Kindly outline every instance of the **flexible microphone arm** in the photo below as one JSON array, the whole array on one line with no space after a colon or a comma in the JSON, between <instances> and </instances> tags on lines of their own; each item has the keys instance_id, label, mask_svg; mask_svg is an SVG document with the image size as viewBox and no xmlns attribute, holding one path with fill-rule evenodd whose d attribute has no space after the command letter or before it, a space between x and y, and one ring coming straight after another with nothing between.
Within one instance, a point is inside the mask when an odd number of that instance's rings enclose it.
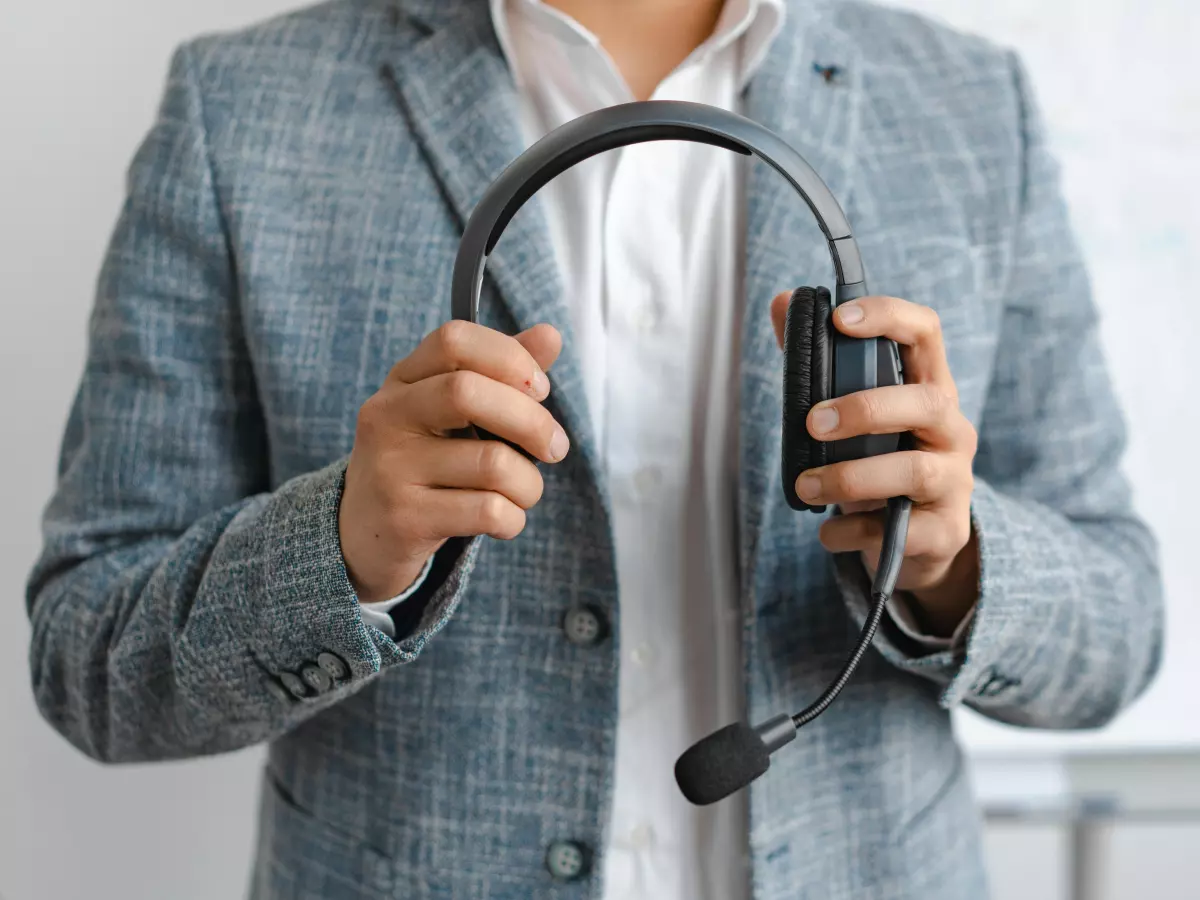
<instances>
[{"instance_id":1,"label":"flexible microphone arm","mask_svg":"<svg viewBox=\"0 0 1200 900\"><path fill-rule=\"evenodd\" d=\"M704 805L716 802L745 787L768 770L771 754L794 739L798 729L812 721L828 708L849 681L871 643L895 586L902 563L912 502L904 496L888 500L888 514L878 567L871 586L872 600L870 610L855 647L838 675L813 704L793 715L780 715L754 728L742 722L732 724L699 741L681 755L675 766L676 780L684 796L693 804Z\"/></svg>"}]
</instances>

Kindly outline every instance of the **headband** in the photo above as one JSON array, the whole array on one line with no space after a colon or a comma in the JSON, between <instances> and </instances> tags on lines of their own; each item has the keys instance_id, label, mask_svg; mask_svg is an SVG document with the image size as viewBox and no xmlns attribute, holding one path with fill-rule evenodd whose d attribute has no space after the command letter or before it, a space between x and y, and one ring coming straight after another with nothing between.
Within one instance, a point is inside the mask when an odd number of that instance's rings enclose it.
<instances>
[{"instance_id":1,"label":"headband","mask_svg":"<svg viewBox=\"0 0 1200 900\"><path fill-rule=\"evenodd\" d=\"M780 173L806 202L827 240L836 273L838 302L867 294L860 253L844 213L828 187L801 155L768 129L740 115L709 105L679 101L645 101L615 105L581 116L552 131L523 152L491 184L470 215L457 254L452 277L451 312L454 319L478 321L478 306L486 260L511 219L527 200L552 179L578 163L604 151L649 141L678 140L707 144L758 157Z\"/></svg>"}]
</instances>

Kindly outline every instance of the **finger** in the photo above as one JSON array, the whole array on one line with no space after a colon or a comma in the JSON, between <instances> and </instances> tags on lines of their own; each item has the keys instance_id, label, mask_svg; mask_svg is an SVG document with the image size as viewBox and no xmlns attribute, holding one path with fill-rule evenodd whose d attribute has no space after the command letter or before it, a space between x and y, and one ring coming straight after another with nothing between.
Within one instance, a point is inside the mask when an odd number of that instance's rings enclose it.
<instances>
[{"instance_id":1,"label":"finger","mask_svg":"<svg viewBox=\"0 0 1200 900\"><path fill-rule=\"evenodd\" d=\"M449 537L469 537L477 535L486 535L503 540L514 539L524 528L527 520L524 510L500 493L489 491L425 488L420 489L414 508L420 509L422 537L430 541L442 540Z\"/></svg>"},{"instance_id":2,"label":"finger","mask_svg":"<svg viewBox=\"0 0 1200 900\"><path fill-rule=\"evenodd\" d=\"M549 324L541 323L530 328L516 335L515 339L522 345L544 372L548 372L556 361L561 351L562 345L562 337L558 330Z\"/></svg>"},{"instance_id":3,"label":"finger","mask_svg":"<svg viewBox=\"0 0 1200 900\"><path fill-rule=\"evenodd\" d=\"M969 469L956 455L919 451L899 451L878 456L834 464L805 471L797 478L796 491L808 504L833 504L905 496L917 503L933 503L955 496L967 487Z\"/></svg>"},{"instance_id":4,"label":"finger","mask_svg":"<svg viewBox=\"0 0 1200 900\"><path fill-rule=\"evenodd\" d=\"M943 560L953 558L966 544L969 537L969 519L960 522L939 511L923 509L915 509L911 512L904 553L906 558ZM864 552L872 559L877 559L882 547L887 517L886 512L874 511L831 517L822 524L818 535L823 547L833 553Z\"/></svg>"},{"instance_id":5,"label":"finger","mask_svg":"<svg viewBox=\"0 0 1200 900\"><path fill-rule=\"evenodd\" d=\"M973 441L974 429L961 413L955 396L936 383L923 383L888 386L856 392L818 404L811 409L807 418L807 429L813 437L823 441L838 440L859 435L895 433L909 431L919 440L938 449L966 449Z\"/></svg>"},{"instance_id":6,"label":"finger","mask_svg":"<svg viewBox=\"0 0 1200 900\"><path fill-rule=\"evenodd\" d=\"M478 324L459 320L453 320L445 323L425 338L410 355L396 364L389 375L389 379L411 384L442 374L459 371L473 371L518 390L540 402L549 394L549 382L542 367L520 340ZM546 338L540 335L535 337L525 333L539 351L544 351Z\"/></svg>"},{"instance_id":7,"label":"finger","mask_svg":"<svg viewBox=\"0 0 1200 900\"><path fill-rule=\"evenodd\" d=\"M847 514L877 510L886 508L887 504L887 500L868 500L866 501L848 501L837 505L836 514Z\"/></svg>"},{"instance_id":8,"label":"finger","mask_svg":"<svg viewBox=\"0 0 1200 900\"><path fill-rule=\"evenodd\" d=\"M786 324L786 317L792 291L785 291L776 295L771 301L770 312L779 347L783 349Z\"/></svg>"},{"instance_id":9,"label":"finger","mask_svg":"<svg viewBox=\"0 0 1200 900\"><path fill-rule=\"evenodd\" d=\"M933 309L898 298L887 296L868 296L841 304L834 311L833 319L838 330L848 335L861 338L876 337L890 338L899 344L907 382L928 382L954 386L944 348L940 319ZM853 317L858 313L862 313L858 320Z\"/></svg>"},{"instance_id":10,"label":"finger","mask_svg":"<svg viewBox=\"0 0 1200 900\"><path fill-rule=\"evenodd\" d=\"M501 494L523 510L531 508L541 499L543 488L542 476L534 464L512 448L497 441L484 440L430 438L417 442L407 451L411 466L422 474L425 487L491 491Z\"/></svg>"},{"instance_id":11,"label":"finger","mask_svg":"<svg viewBox=\"0 0 1200 900\"><path fill-rule=\"evenodd\" d=\"M475 425L524 448L536 457L547 462L557 462L565 456L569 448L569 441L563 429L543 405L519 390L471 370L461 370L427 378L405 389L404 415L410 423L431 434L438 434Z\"/></svg>"}]
</instances>

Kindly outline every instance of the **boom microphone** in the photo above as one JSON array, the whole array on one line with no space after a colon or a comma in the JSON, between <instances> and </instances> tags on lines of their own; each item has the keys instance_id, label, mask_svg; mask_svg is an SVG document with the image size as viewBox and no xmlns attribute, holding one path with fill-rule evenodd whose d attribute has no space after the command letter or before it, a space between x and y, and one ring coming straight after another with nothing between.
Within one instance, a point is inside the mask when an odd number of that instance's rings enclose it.
<instances>
[{"instance_id":1,"label":"boom microphone","mask_svg":"<svg viewBox=\"0 0 1200 900\"><path fill-rule=\"evenodd\" d=\"M692 746L680 756L675 767L676 780L685 798L695 805L709 805L741 789L766 772L770 765L770 754L794 739L797 730L790 716L782 715L754 729L744 722L733 723L721 729Z\"/></svg>"},{"instance_id":2,"label":"boom microphone","mask_svg":"<svg viewBox=\"0 0 1200 900\"><path fill-rule=\"evenodd\" d=\"M694 805L707 805L717 802L746 787L770 768L770 755L793 740L798 729L824 712L849 681L870 644L895 585L903 558L911 501L907 498L894 498L888 501L888 520L878 569L872 585L872 606L857 643L838 676L814 703L798 714L778 716L756 727L740 722L728 725L696 743L680 756L675 766L676 781L685 798Z\"/></svg>"}]
</instances>

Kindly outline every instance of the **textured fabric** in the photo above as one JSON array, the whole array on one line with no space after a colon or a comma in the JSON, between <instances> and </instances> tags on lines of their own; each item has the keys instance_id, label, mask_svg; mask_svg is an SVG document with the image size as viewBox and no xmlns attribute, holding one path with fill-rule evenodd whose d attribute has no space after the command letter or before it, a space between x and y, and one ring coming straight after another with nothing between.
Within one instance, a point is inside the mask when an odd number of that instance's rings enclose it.
<instances>
[{"instance_id":1,"label":"textured fabric","mask_svg":"<svg viewBox=\"0 0 1200 900\"><path fill-rule=\"evenodd\" d=\"M490 260L482 321L508 331L551 320L566 332L549 405L572 435L572 454L545 472L546 491L519 540L456 543L418 617L394 639L363 622L338 549L336 513L357 411L394 363L448 316L450 274L464 215L520 147L514 90L482 1L412 0L400 12L372 2L335 2L180 48L158 119L129 169L128 194L99 283L86 368L64 439L60 482L44 516L45 549L28 583L33 691L44 716L84 753L108 762L194 757L270 741L252 897L261 900L597 898L611 799L620 631L609 495L588 415L581 370L538 202L516 217ZM785 749L751 790L748 851L756 900L959 900L986 896L979 823L947 710L964 702L999 720L1055 729L1102 725L1143 689L1158 664L1162 617L1154 540L1133 514L1118 465L1125 436L1097 342L1096 315L1028 81L1012 53L909 14L850 1L808 0L790 5L788 23L745 94L745 111L800 149L843 203L859 238L872 289L924 302L939 312L963 408L981 433L972 511L982 550L981 596L964 651L921 655L889 626L837 705ZM828 253L808 210L761 164L750 171L739 376L737 537L747 716L757 722L806 702L839 666L862 614L863 573L852 557L830 558L817 543L818 516L792 514L779 488L781 361L766 305L784 287L830 281ZM603 612L613 636L591 647L565 640L563 615L580 603ZM549 875L547 849L564 839L592 851L590 874L566 883ZM289 678L336 656L347 670L331 690L288 692ZM843 67L833 84L813 72L813 63ZM669 779L672 759L646 759Z\"/></svg>"}]
</instances>

